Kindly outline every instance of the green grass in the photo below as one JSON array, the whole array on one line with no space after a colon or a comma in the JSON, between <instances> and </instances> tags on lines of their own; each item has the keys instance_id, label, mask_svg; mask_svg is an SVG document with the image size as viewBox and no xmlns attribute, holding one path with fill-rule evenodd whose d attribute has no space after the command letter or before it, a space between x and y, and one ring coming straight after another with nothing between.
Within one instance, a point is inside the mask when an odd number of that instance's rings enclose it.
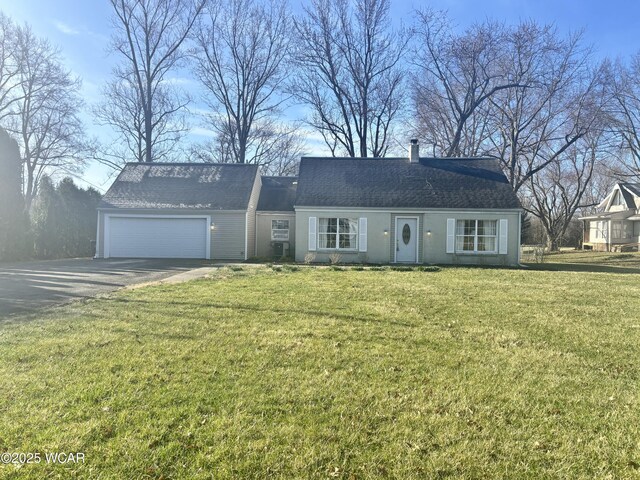
<instances>
[{"instance_id":1,"label":"green grass","mask_svg":"<svg viewBox=\"0 0 640 480\"><path fill-rule=\"evenodd\" d=\"M80 465L0 465L0 477L9 478L417 478L637 478L640 474L640 364L640 299L637 275L519 270L444 268L440 271L342 270L303 267L296 271L257 268L234 272L227 268L211 279L123 291L107 297L55 309L37 318L20 318L0 324L0 452L85 452L86 462Z\"/></svg>"},{"instance_id":2,"label":"green grass","mask_svg":"<svg viewBox=\"0 0 640 480\"><path fill-rule=\"evenodd\" d=\"M575 250L573 251L567 251L545 255L543 264L535 264L531 263L526 265L532 268L547 270L560 270L581 272L624 273L640 273L640 252L621 253L586 251Z\"/></svg>"}]
</instances>

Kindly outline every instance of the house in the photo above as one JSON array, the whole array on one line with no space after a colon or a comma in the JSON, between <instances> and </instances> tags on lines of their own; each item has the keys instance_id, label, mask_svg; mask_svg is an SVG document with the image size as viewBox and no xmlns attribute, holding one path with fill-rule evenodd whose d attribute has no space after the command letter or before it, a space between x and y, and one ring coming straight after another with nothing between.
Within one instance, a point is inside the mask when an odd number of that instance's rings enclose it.
<instances>
[{"instance_id":1,"label":"house","mask_svg":"<svg viewBox=\"0 0 640 480\"><path fill-rule=\"evenodd\" d=\"M105 196L99 210L97 257L179 257L242 260L252 257L291 256L300 261L376 263L425 263L491 265L518 265L519 259L521 206L495 158L419 158L417 141L412 141L410 158L328 158L306 157L301 160L299 177L278 177L260 176L255 165L225 164L127 164Z\"/></svg>"},{"instance_id":2,"label":"house","mask_svg":"<svg viewBox=\"0 0 640 480\"><path fill-rule=\"evenodd\" d=\"M637 251L640 240L640 183L617 183L606 197L597 207L597 212L592 215L581 217L584 229L583 236L583 249L590 249L602 251L629 250Z\"/></svg>"}]
</instances>

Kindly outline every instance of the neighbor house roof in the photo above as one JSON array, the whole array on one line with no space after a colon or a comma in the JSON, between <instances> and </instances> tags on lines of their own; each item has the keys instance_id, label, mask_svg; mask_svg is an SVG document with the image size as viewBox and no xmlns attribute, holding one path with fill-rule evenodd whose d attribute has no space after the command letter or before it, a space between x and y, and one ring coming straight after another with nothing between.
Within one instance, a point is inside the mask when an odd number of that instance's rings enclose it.
<instances>
[{"instance_id":1,"label":"neighbor house roof","mask_svg":"<svg viewBox=\"0 0 640 480\"><path fill-rule=\"evenodd\" d=\"M258 173L258 166L247 164L210 164L188 163L128 163L123 169L111 187L103 197L99 208L145 208L186 209L242 210L247 209L255 178Z\"/></svg>"},{"instance_id":2,"label":"neighbor house roof","mask_svg":"<svg viewBox=\"0 0 640 480\"><path fill-rule=\"evenodd\" d=\"M483 158L466 159L420 158L419 163L410 163L407 158L386 158L382 159L324 158L306 157L301 160L296 206L406 208L481 209L511 209L522 208L517 197L500 168L498 160Z\"/></svg>"},{"instance_id":3,"label":"neighbor house roof","mask_svg":"<svg viewBox=\"0 0 640 480\"><path fill-rule=\"evenodd\" d=\"M618 188L621 192L624 203L627 209L637 209L635 197L640 197L640 183L618 183L597 207L600 209L606 209L612 197Z\"/></svg>"},{"instance_id":4,"label":"neighbor house roof","mask_svg":"<svg viewBox=\"0 0 640 480\"><path fill-rule=\"evenodd\" d=\"M260 211L294 211L294 205L296 194L298 177L284 176L262 176L262 185L257 210Z\"/></svg>"}]
</instances>

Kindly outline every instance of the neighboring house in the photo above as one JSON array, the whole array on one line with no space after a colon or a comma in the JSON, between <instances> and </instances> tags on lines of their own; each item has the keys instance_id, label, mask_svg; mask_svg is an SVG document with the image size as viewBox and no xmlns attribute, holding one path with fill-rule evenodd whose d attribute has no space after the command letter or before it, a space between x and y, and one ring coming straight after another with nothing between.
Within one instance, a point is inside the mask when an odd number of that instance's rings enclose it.
<instances>
[{"instance_id":1,"label":"neighboring house","mask_svg":"<svg viewBox=\"0 0 640 480\"><path fill-rule=\"evenodd\" d=\"M583 243L583 249L590 249L602 251L623 250L638 250L640 239L640 183L618 183L602 202L597 206L598 210L595 214L579 218L583 221L584 230Z\"/></svg>"},{"instance_id":2,"label":"neighboring house","mask_svg":"<svg viewBox=\"0 0 640 480\"><path fill-rule=\"evenodd\" d=\"M412 141L410 158L357 159L349 158L302 158L299 177L260 177L255 166L232 164L128 164L105 196L99 212L97 257L187 257L242 260L251 257L294 256L297 261L327 262L338 258L343 262L382 263L422 263L494 265L515 265L519 264L521 205L496 160L485 158L461 159L418 158L418 143Z\"/></svg>"}]
</instances>

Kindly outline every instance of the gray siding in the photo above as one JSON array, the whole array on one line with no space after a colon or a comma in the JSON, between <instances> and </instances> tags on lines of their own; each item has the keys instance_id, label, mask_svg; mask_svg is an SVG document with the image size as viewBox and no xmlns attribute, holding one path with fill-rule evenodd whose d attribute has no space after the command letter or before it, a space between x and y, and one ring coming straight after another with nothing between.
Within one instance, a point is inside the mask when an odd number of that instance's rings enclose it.
<instances>
[{"instance_id":1,"label":"gray siding","mask_svg":"<svg viewBox=\"0 0 640 480\"><path fill-rule=\"evenodd\" d=\"M298 208L296 212L296 261L303 261L308 251L308 217L344 217L357 218L364 217L368 218L367 239L367 253L355 253L341 252L343 262L391 263L395 261L395 219L399 216L417 216L419 221L418 253L419 263L438 264L485 265L517 265L519 261L520 223L520 211L488 211L484 210L472 211L405 211L387 212L376 210L314 210ZM508 219L508 243L507 254L446 254L447 220L448 218L461 219L497 220ZM319 262L328 262L332 252L317 250L314 259ZM384 236L385 230L390 233Z\"/></svg>"},{"instance_id":2,"label":"gray siding","mask_svg":"<svg viewBox=\"0 0 640 480\"><path fill-rule=\"evenodd\" d=\"M296 222L295 213L265 212L258 212L256 216L256 244L257 248L256 255L259 257L268 258L272 257L274 253L271 241L271 220L289 220L289 255L292 256L295 254Z\"/></svg>"}]
</instances>

